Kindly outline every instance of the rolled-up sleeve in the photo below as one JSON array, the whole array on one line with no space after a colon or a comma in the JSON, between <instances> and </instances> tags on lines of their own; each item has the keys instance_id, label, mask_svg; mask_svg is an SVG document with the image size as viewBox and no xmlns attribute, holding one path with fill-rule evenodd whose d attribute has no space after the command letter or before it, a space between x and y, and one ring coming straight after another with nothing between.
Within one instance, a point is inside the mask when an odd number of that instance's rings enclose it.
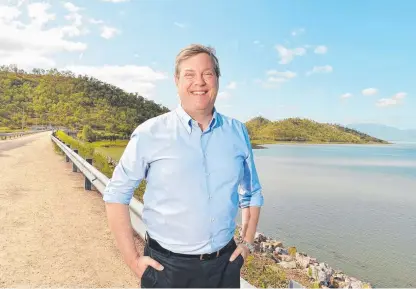
<instances>
[{"instance_id":1,"label":"rolled-up sleeve","mask_svg":"<svg viewBox=\"0 0 416 289\"><path fill-rule=\"evenodd\" d=\"M247 129L243 123L242 127L247 147L247 155L244 161L244 171L243 176L240 182L239 189L239 204L240 208L244 208L252 206L256 206L261 207L264 203L264 198L262 192L262 187L260 183L256 168L251 144Z\"/></svg>"},{"instance_id":2,"label":"rolled-up sleeve","mask_svg":"<svg viewBox=\"0 0 416 289\"><path fill-rule=\"evenodd\" d=\"M112 176L107 185L103 194L103 200L108 203L116 203L129 204L133 196L135 190L146 175L147 165L143 142L143 138L138 129L136 129L132 134L128 143L118 163L113 172Z\"/></svg>"}]
</instances>

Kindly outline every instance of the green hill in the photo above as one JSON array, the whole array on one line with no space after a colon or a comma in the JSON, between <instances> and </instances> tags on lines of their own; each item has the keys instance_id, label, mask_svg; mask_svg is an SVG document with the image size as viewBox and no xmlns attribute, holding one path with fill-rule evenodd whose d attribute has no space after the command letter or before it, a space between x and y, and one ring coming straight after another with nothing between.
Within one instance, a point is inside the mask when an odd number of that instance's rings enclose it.
<instances>
[{"instance_id":1,"label":"green hill","mask_svg":"<svg viewBox=\"0 0 416 289\"><path fill-rule=\"evenodd\" d=\"M22 125L22 119L25 126L53 124L51 125L60 126L79 131L86 125L97 131L112 133L116 133L121 136L129 135L137 125L150 118L170 110L142 97L138 94L128 93L119 88L90 77L81 75L76 76L70 71L60 72L54 69L46 70L35 69L29 73L12 66L0 66L0 128L20 129Z\"/></svg>"},{"instance_id":2,"label":"green hill","mask_svg":"<svg viewBox=\"0 0 416 289\"><path fill-rule=\"evenodd\" d=\"M331 143L353 143L357 144L372 143L387 143L386 141L375 138L361 132L335 124L320 123L311 120L298 118L290 118L278 121L271 121L262 117L256 117L247 122L246 125L251 139L254 144L262 144L280 142Z\"/></svg>"}]
</instances>

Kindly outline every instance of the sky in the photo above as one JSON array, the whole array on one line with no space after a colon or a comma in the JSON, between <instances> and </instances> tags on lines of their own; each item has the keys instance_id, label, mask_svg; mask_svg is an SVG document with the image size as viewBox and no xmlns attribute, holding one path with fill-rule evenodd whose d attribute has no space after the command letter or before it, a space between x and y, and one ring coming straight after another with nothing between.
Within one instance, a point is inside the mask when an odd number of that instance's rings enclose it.
<instances>
[{"instance_id":1,"label":"sky","mask_svg":"<svg viewBox=\"0 0 416 289\"><path fill-rule=\"evenodd\" d=\"M308 118L320 122L327 122L345 125L353 123L378 123L406 129L416 129L416 58L414 54L416 41L416 19L413 14L416 9L416 1L354 0L303 0L221 1L197 2L186 0L76 0L68 1L0 0L0 65L13 64L28 71L35 68L70 70L77 74L86 74L119 87L129 92L136 92L173 110L179 102L173 77L175 58L180 49L192 43L198 43L215 47L221 70L220 87L216 105L219 112L242 121L258 116L276 120L292 117Z\"/></svg>"}]
</instances>

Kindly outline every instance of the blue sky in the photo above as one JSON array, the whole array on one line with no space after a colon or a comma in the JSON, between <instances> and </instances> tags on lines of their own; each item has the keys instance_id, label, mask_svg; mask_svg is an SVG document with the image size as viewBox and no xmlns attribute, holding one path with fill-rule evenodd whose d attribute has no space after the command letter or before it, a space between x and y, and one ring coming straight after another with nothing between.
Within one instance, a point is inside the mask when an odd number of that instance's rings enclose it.
<instances>
[{"instance_id":1,"label":"blue sky","mask_svg":"<svg viewBox=\"0 0 416 289\"><path fill-rule=\"evenodd\" d=\"M275 120L291 117L305 117L318 121L346 124L356 122L375 122L403 128L416 128L416 89L412 82L416 71L416 59L413 52L416 41L416 19L412 14L416 7L416 1L375 1L277 1L212 1L203 4L191 1L125 1L119 0L25 1L0 0L0 55L0 62L6 64L13 62L24 68L39 67L55 67L59 69L70 69L77 73L86 73L131 91L136 91L172 109L176 106L178 101L173 79L174 59L179 50L190 43L201 43L215 47L223 76L220 80L220 94L216 105L222 113L244 121L259 115Z\"/></svg>"}]
</instances>

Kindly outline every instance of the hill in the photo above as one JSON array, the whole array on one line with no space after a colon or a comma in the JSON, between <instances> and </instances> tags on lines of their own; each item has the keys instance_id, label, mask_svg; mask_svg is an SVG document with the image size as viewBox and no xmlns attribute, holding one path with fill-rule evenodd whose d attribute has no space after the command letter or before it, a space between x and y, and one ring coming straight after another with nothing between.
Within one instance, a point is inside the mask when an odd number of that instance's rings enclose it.
<instances>
[{"instance_id":1,"label":"hill","mask_svg":"<svg viewBox=\"0 0 416 289\"><path fill-rule=\"evenodd\" d=\"M246 125L253 143L257 144L261 144L279 142L298 142L321 143L353 143L357 144L374 143L384 144L388 142L379 139L353 129L341 126L336 124L320 123L311 120L298 118L290 118L278 121L271 121L262 117L257 117L248 121Z\"/></svg>"},{"instance_id":2,"label":"hill","mask_svg":"<svg viewBox=\"0 0 416 289\"><path fill-rule=\"evenodd\" d=\"M155 103L135 93L128 93L119 88L85 75L76 75L69 71L48 70L34 69L30 72L23 71L14 66L0 66L0 128L17 129L22 128L22 123L27 127L35 125L49 125L60 126L83 133L79 135L90 141L112 138L127 138L137 125L150 118L169 111L166 107ZM261 117L250 120L246 124L254 144L267 143L280 141L299 142L334 143L387 143L381 140L359 132L353 129L334 124L323 124L310 120L294 118L273 122Z\"/></svg>"},{"instance_id":3,"label":"hill","mask_svg":"<svg viewBox=\"0 0 416 289\"><path fill-rule=\"evenodd\" d=\"M0 127L6 127L14 129L22 128L22 119L25 126L40 125L47 125L62 126L74 130L80 130L85 126L89 126L96 131L111 133L117 132L117 136L128 136L137 125L150 118L170 110L151 101L137 94L128 93L119 88L85 75L75 75L69 71L46 70L34 69L30 72L23 71L14 66L0 66Z\"/></svg>"},{"instance_id":4,"label":"hill","mask_svg":"<svg viewBox=\"0 0 416 289\"><path fill-rule=\"evenodd\" d=\"M416 130L404 130L393 127L380 124L362 123L362 124L359 123L355 124L351 124L346 126L366 133L374 136L380 138L391 141L403 141L416 142Z\"/></svg>"}]
</instances>

